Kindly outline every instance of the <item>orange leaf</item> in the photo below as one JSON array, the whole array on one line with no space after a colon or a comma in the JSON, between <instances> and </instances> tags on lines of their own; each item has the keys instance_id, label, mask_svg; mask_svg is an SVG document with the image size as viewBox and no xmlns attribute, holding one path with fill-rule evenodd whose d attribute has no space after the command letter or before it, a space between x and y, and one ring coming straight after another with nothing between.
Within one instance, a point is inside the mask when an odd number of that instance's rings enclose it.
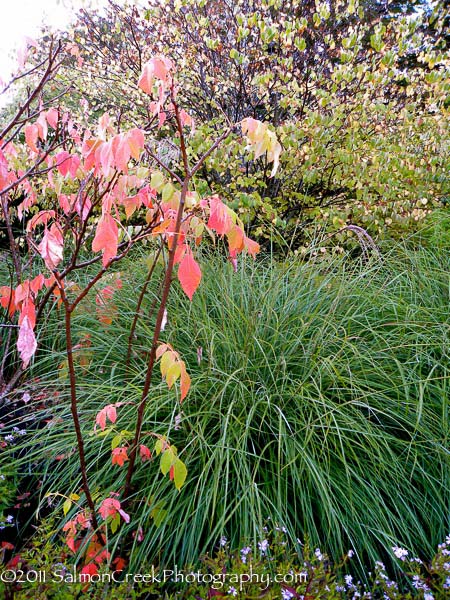
<instances>
[{"instance_id":1,"label":"orange leaf","mask_svg":"<svg viewBox=\"0 0 450 600\"><path fill-rule=\"evenodd\" d=\"M245 238L243 230L239 226L235 225L227 232L228 245L229 243L230 256L235 257L237 252L238 254L244 247L244 238Z\"/></svg>"},{"instance_id":2,"label":"orange leaf","mask_svg":"<svg viewBox=\"0 0 450 600\"><path fill-rule=\"evenodd\" d=\"M246 251L254 257L255 259L255 255L260 252L260 245L256 242L245 236L244 239L244 247L248 250Z\"/></svg>"},{"instance_id":3,"label":"orange leaf","mask_svg":"<svg viewBox=\"0 0 450 600\"><path fill-rule=\"evenodd\" d=\"M181 394L180 401L182 402L185 398L187 395L190 388L191 383L191 379L189 375L186 370L186 368L184 362L182 362L181 365L181 376L180 381L181 383L180 388Z\"/></svg>"},{"instance_id":4,"label":"orange leaf","mask_svg":"<svg viewBox=\"0 0 450 600\"><path fill-rule=\"evenodd\" d=\"M201 279L201 271L199 265L194 259L190 250L185 253L183 258L180 263L178 271L178 278L184 291L191 301Z\"/></svg>"},{"instance_id":5,"label":"orange leaf","mask_svg":"<svg viewBox=\"0 0 450 600\"><path fill-rule=\"evenodd\" d=\"M124 462L129 460L127 454L127 449L124 447L118 447L112 450L112 465L116 464L120 466L123 466Z\"/></svg>"}]
</instances>

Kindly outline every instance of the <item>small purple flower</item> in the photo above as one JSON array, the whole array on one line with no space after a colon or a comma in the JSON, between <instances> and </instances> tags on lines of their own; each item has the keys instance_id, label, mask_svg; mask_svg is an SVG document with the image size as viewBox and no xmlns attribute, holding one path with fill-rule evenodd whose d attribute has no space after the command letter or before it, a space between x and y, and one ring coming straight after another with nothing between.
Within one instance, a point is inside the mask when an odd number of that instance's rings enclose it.
<instances>
[{"instance_id":1,"label":"small purple flower","mask_svg":"<svg viewBox=\"0 0 450 600\"><path fill-rule=\"evenodd\" d=\"M262 540L264 541L258 542L258 547L260 551L261 554L264 555L266 554L269 547L269 542L266 540Z\"/></svg>"},{"instance_id":2,"label":"small purple flower","mask_svg":"<svg viewBox=\"0 0 450 600\"><path fill-rule=\"evenodd\" d=\"M235 587L231 586L228 590L227 593L228 595L237 596L237 589Z\"/></svg>"},{"instance_id":3,"label":"small purple flower","mask_svg":"<svg viewBox=\"0 0 450 600\"><path fill-rule=\"evenodd\" d=\"M353 585L353 580L351 575L345 575L344 580L345 578L345 582L347 586L348 587L354 586Z\"/></svg>"},{"instance_id":4,"label":"small purple flower","mask_svg":"<svg viewBox=\"0 0 450 600\"><path fill-rule=\"evenodd\" d=\"M283 588L281 592L282 596L282 600L291 600L294 596L294 594L290 591L287 589Z\"/></svg>"},{"instance_id":5,"label":"small purple flower","mask_svg":"<svg viewBox=\"0 0 450 600\"><path fill-rule=\"evenodd\" d=\"M247 556L250 552L251 554L251 547L247 546L248 547L243 547L240 552L241 554L241 560L245 565L247 562Z\"/></svg>"},{"instance_id":6,"label":"small purple flower","mask_svg":"<svg viewBox=\"0 0 450 600\"><path fill-rule=\"evenodd\" d=\"M219 543L221 547L224 547L225 546L227 542L227 538L224 536L223 535L220 539Z\"/></svg>"},{"instance_id":7,"label":"small purple flower","mask_svg":"<svg viewBox=\"0 0 450 600\"><path fill-rule=\"evenodd\" d=\"M319 548L317 548L314 553L316 557L317 557L319 561L322 561L324 557Z\"/></svg>"}]
</instances>

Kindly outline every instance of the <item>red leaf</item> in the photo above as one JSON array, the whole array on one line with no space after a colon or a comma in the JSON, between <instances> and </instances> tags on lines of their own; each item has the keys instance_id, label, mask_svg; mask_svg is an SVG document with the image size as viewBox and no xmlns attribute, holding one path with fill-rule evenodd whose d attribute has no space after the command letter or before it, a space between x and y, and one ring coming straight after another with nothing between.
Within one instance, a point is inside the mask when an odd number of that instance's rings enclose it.
<instances>
[{"instance_id":1,"label":"red leaf","mask_svg":"<svg viewBox=\"0 0 450 600\"><path fill-rule=\"evenodd\" d=\"M81 570L81 575L87 575L91 576L99 574L98 573L98 568L96 564L92 562L83 567ZM87 577L86 580L89 581L89 577Z\"/></svg>"},{"instance_id":2,"label":"red leaf","mask_svg":"<svg viewBox=\"0 0 450 600\"><path fill-rule=\"evenodd\" d=\"M148 447L144 445L141 444L140 447L140 456L142 460L142 462L146 462L144 461L149 460L152 458L152 454Z\"/></svg>"},{"instance_id":3,"label":"red leaf","mask_svg":"<svg viewBox=\"0 0 450 600\"><path fill-rule=\"evenodd\" d=\"M183 258L180 263L178 271L178 278L184 291L191 301L201 279L201 271L199 265L194 259L190 250L185 253Z\"/></svg>"},{"instance_id":4,"label":"red leaf","mask_svg":"<svg viewBox=\"0 0 450 600\"><path fill-rule=\"evenodd\" d=\"M118 557L112 561L115 566L116 571L122 571L125 567L127 563L127 561L121 557Z\"/></svg>"},{"instance_id":5,"label":"red leaf","mask_svg":"<svg viewBox=\"0 0 450 600\"><path fill-rule=\"evenodd\" d=\"M105 267L109 260L117 255L118 237L118 227L112 216L108 214L104 214L99 221L94 239L92 245L92 249L94 252L103 251L103 260L101 261Z\"/></svg>"},{"instance_id":6,"label":"red leaf","mask_svg":"<svg viewBox=\"0 0 450 600\"><path fill-rule=\"evenodd\" d=\"M8 542L3 541L0 546L6 550L12 550L14 549L14 545Z\"/></svg>"}]
</instances>

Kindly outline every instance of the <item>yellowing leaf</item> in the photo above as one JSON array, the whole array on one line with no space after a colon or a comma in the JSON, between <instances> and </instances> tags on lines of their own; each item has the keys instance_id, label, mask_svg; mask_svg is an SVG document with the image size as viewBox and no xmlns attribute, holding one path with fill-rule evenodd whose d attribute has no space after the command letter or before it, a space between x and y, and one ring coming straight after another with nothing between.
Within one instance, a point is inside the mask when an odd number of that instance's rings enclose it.
<instances>
[{"instance_id":1,"label":"yellowing leaf","mask_svg":"<svg viewBox=\"0 0 450 600\"><path fill-rule=\"evenodd\" d=\"M179 491L185 482L187 475L187 469L184 463L178 458L176 458L173 467L173 478L175 486Z\"/></svg>"},{"instance_id":2,"label":"yellowing leaf","mask_svg":"<svg viewBox=\"0 0 450 600\"><path fill-rule=\"evenodd\" d=\"M167 384L169 388L170 389L176 380L180 377L181 373L181 367L179 363L178 362L173 364L168 368L168 369L166 373L166 378Z\"/></svg>"},{"instance_id":3,"label":"yellowing leaf","mask_svg":"<svg viewBox=\"0 0 450 600\"><path fill-rule=\"evenodd\" d=\"M66 516L70 509L72 505L72 500L69 498L65 500L65 501L63 504L63 508L64 516Z\"/></svg>"},{"instance_id":4,"label":"yellowing leaf","mask_svg":"<svg viewBox=\"0 0 450 600\"><path fill-rule=\"evenodd\" d=\"M173 365L176 359L175 355L174 355L173 351L168 351L163 354L163 355L161 359L160 366L161 373L163 377L166 377L168 369Z\"/></svg>"}]
</instances>

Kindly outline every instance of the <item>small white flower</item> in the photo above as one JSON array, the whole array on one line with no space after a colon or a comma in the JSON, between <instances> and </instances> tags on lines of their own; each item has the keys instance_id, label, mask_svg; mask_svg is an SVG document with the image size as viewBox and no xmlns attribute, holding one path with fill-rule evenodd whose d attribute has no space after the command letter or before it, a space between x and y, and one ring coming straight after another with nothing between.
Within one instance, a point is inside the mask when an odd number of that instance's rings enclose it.
<instances>
[{"instance_id":1,"label":"small white flower","mask_svg":"<svg viewBox=\"0 0 450 600\"><path fill-rule=\"evenodd\" d=\"M322 561L324 557L319 548L317 548L314 553L316 557L317 557L319 561Z\"/></svg>"},{"instance_id":2,"label":"small white flower","mask_svg":"<svg viewBox=\"0 0 450 600\"><path fill-rule=\"evenodd\" d=\"M221 547L224 547L225 546L227 542L227 538L224 536L222 536L219 543Z\"/></svg>"},{"instance_id":3,"label":"small white flower","mask_svg":"<svg viewBox=\"0 0 450 600\"><path fill-rule=\"evenodd\" d=\"M269 547L269 542L266 540L262 540L264 541L258 542L258 547L261 553L262 554L266 554Z\"/></svg>"},{"instance_id":4,"label":"small white flower","mask_svg":"<svg viewBox=\"0 0 450 600\"><path fill-rule=\"evenodd\" d=\"M394 546L392 549L396 557L403 561L408 556L408 552L407 550L400 547Z\"/></svg>"},{"instance_id":5,"label":"small white flower","mask_svg":"<svg viewBox=\"0 0 450 600\"><path fill-rule=\"evenodd\" d=\"M348 558L352 559L351 558L353 557L354 553L354 552L351 548L347 553Z\"/></svg>"}]
</instances>

